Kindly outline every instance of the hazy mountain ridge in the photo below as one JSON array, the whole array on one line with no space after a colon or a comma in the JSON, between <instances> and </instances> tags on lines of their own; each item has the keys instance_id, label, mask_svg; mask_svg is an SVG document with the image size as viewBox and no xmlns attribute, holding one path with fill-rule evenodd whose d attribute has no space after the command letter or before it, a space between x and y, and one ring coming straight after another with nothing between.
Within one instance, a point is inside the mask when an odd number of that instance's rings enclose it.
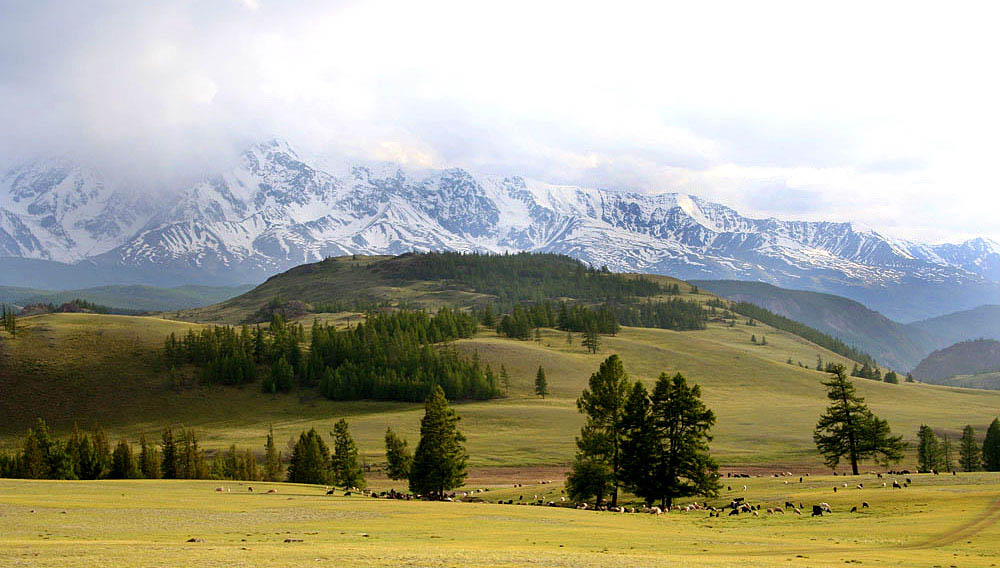
<instances>
[{"instance_id":1,"label":"hazy mountain ridge","mask_svg":"<svg viewBox=\"0 0 1000 568\"><path fill-rule=\"evenodd\" d=\"M414 175L392 165L354 165L337 176L312 166L284 141L274 139L245 151L238 165L186 188L162 204L132 199L91 171L61 162L38 162L6 173L0 185L0 255L68 262L93 261L96 266L143 273L137 280L154 283L209 282L223 284L254 282L292 266L342 254L396 254L412 250L502 251L517 250L563 253L612 270L661 273L683 278L757 280L853 297L897 319L917 319L1000 300L1000 245L979 238L959 245L927 245L889 239L873 231L856 230L850 223L803 222L748 218L725 206L682 194L638 194L548 184L513 176L476 175L457 168ZM943 287L959 293L938 294ZM928 305L926 296L941 298Z\"/></svg>"}]
</instances>

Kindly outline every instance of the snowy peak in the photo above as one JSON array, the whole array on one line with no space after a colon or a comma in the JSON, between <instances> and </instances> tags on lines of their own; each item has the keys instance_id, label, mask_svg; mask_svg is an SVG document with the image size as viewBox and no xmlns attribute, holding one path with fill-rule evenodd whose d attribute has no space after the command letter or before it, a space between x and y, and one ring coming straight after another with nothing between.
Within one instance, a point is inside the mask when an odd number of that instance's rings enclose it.
<instances>
[{"instance_id":1,"label":"snowy peak","mask_svg":"<svg viewBox=\"0 0 1000 568\"><path fill-rule=\"evenodd\" d=\"M412 250L444 250L498 252L521 250L563 253L612 270L666 273L683 278L764 280L775 284L829 290L844 287L886 289L907 282L978 284L1000 282L1000 244L977 238L958 245L931 245L888 239L877 232L844 223L786 221L745 217L730 207L681 193L620 193L591 188L550 184L516 176L479 175L459 168L417 173L390 163L352 164L336 175L313 165L283 139L272 139L248 148L234 164L153 204L115 187L98 173L63 160L37 161L5 173L0 181L0 255L72 261L91 258L104 265L245 274L248 281L302 263L342 254L395 254Z\"/></svg>"}]
</instances>

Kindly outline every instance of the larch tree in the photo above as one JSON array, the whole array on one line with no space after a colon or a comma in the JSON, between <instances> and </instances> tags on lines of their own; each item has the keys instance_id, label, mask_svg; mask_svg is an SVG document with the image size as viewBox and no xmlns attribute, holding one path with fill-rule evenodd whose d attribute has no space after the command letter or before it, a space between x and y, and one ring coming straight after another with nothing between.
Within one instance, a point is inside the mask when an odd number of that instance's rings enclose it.
<instances>
[{"instance_id":1,"label":"larch tree","mask_svg":"<svg viewBox=\"0 0 1000 568\"><path fill-rule=\"evenodd\" d=\"M623 425L625 404L632 387L619 355L612 355L602 362L598 371L590 376L588 386L577 400L578 411L586 415L586 422L576 443L579 449L578 460L599 462L605 464L611 476L611 506L617 506L618 488L622 480L621 450L623 441Z\"/></svg>"},{"instance_id":2,"label":"larch tree","mask_svg":"<svg viewBox=\"0 0 1000 568\"><path fill-rule=\"evenodd\" d=\"M985 471L1000 471L1000 418L996 418L988 428L982 449L982 458Z\"/></svg>"},{"instance_id":3,"label":"larch tree","mask_svg":"<svg viewBox=\"0 0 1000 568\"><path fill-rule=\"evenodd\" d=\"M385 437L385 441L387 465L387 475L390 479L397 480L408 479L410 474L413 461L413 456L408 447L407 441L394 432L391 427L386 430Z\"/></svg>"},{"instance_id":4,"label":"larch tree","mask_svg":"<svg viewBox=\"0 0 1000 568\"><path fill-rule=\"evenodd\" d=\"M420 438L415 453L410 473L409 484L411 491L431 499L443 499L446 491L460 487L466 478L468 456L464 446L465 438L457 428L460 419L448 405L444 392L439 385L435 385L425 403L425 414L421 422Z\"/></svg>"},{"instance_id":5,"label":"larch tree","mask_svg":"<svg viewBox=\"0 0 1000 568\"><path fill-rule=\"evenodd\" d=\"M366 484L363 469L360 462L358 448L349 431L349 425L345 419L341 419L335 424L334 429L331 433L334 439L334 449L331 460L333 480L346 488L364 488Z\"/></svg>"},{"instance_id":6,"label":"larch tree","mask_svg":"<svg viewBox=\"0 0 1000 568\"><path fill-rule=\"evenodd\" d=\"M857 395L854 385L846 375L844 365L835 364L830 367L832 378L822 383L828 390L827 395L831 403L821 417L814 431L813 438L828 467L835 468L844 458L851 464L852 474L858 475L860 462L866 459L881 457L887 461L898 460L905 446L900 436L892 436L888 424L873 414L865 403L863 398Z\"/></svg>"},{"instance_id":7,"label":"larch tree","mask_svg":"<svg viewBox=\"0 0 1000 568\"><path fill-rule=\"evenodd\" d=\"M542 397L544 399L548 393L548 389L546 377L543 367L539 365L536 375L535 382L535 394Z\"/></svg>"},{"instance_id":8,"label":"larch tree","mask_svg":"<svg viewBox=\"0 0 1000 568\"><path fill-rule=\"evenodd\" d=\"M977 442L974 428L970 425L966 425L959 443L959 463L963 470L967 472L976 471L981 468L981 451Z\"/></svg>"},{"instance_id":9,"label":"larch tree","mask_svg":"<svg viewBox=\"0 0 1000 568\"><path fill-rule=\"evenodd\" d=\"M281 461L281 455L276 446L273 433L273 427L270 427L265 444L265 457L263 473L263 480L272 482L281 481L283 478L283 467Z\"/></svg>"},{"instance_id":10,"label":"larch tree","mask_svg":"<svg viewBox=\"0 0 1000 568\"><path fill-rule=\"evenodd\" d=\"M921 425L918 431L918 445L917 449L918 471L922 473L927 473L940 468L941 456L941 448L937 437L931 427L927 425Z\"/></svg>"}]
</instances>

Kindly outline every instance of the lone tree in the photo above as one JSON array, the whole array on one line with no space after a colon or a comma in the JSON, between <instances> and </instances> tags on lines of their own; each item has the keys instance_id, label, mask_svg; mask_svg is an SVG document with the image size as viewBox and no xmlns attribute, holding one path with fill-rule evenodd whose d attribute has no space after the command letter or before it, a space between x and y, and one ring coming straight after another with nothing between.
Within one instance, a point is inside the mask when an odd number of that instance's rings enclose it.
<instances>
[{"instance_id":1,"label":"lone tree","mask_svg":"<svg viewBox=\"0 0 1000 568\"><path fill-rule=\"evenodd\" d=\"M642 400L646 390L639 385L633 387L626 409L625 423L626 427L623 460L626 466L625 479L632 490L649 503L659 500L662 507L670 507L675 498L702 495L708 497L717 496L720 488L718 466L709 455L710 430L715 422L715 415L700 399L701 392L698 385L689 386L685 378L679 373L672 378L664 372L659 378L647 403Z\"/></svg>"},{"instance_id":2,"label":"lone tree","mask_svg":"<svg viewBox=\"0 0 1000 568\"><path fill-rule=\"evenodd\" d=\"M963 470L967 472L975 471L979 469L981 464L981 452L975 438L975 431L971 425L966 425L959 443L959 463Z\"/></svg>"},{"instance_id":3,"label":"lone tree","mask_svg":"<svg viewBox=\"0 0 1000 568\"><path fill-rule=\"evenodd\" d=\"M854 385L846 376L844 365L837 364L830 367L832 378L822 383L828 388L827 396L832 402L820 419L814 431L814 440L828 467L835 468L844 457L850 462L853 474L858 475L858 463L864 459L875 458L890 463L901 459L905 446L901 436L892 436L888 423L874 415L861 397L857 396Z\"/></svg>"},{"instance_id":4,"label":"lone tree","mask_svg":"<svg viewBox=\"0 0 1000 568\"><path fill-rule=\"evenodd\" d=\"M442 499L446 491L461 486L467 474L466 470L468 457L463 444L465 437L457 430L457 424L460 419L448 405L444 391L436 384L425 402L425 414L421 422L421 437L416 449L410 474L409 483L411 491L431 499Z\"/></svg>"},{"instance_id":5,"label":"lone tree","mask_svg":"<svg viewBox=\"0 0 1000 568\"><path fill-rule=\"evenodd\" d=\"M984 467L986 471L1000 471L1000 418L996 418L990 425L987 431L982 450L982 458Z\"/></svg>"},{"instance_id":6,"label":"lone tree","mask_svg":"<svg viewBox=\"0 0 1000 568\"><path fill-rule=\"evenodd\" d=\"M576 443L580 451L577 456L577 461L601 463L610 474L611 498L612 507L617 505L618 487L622 480L622 472L621 453L625 402L631 390L631 386L620 358L616 355L612 355L601 364L599 370L589 378L589 388L585 389L577 401L578 410L586 416L586 422ZM593 473L599 469L588 465L587 469ZM578 468L574 464L574 472Z\"/></svg>"},{"instance_id":7,"label":"lone tree","mask_svg":"<svg viewBox=\"0 0 1000 568\"><path fill-rule=\"evenodd\" d=\"M386 429L385 440L387 464L387 474L390 479L396 480L407 479L409 478L413 460L413 456L408 447L407 441L396 434L390 427Z\"/></svg>"},{"instance_id":8,"label":"lone tree","mask_svg":"<svg viewBox=\"0 0 1000 568\"><path fill-rule=\"evenodd\" d=\"M328 447L314 428L306 432L302 432L292 452L287 474L287 481L294 483L319 484L327 484L331 481L330 462L330 456Z\"/></svg>"},{"instance_id":9,"label":"lone tree","mask_svg":"<svg viewBox=\"0 0 1000 568\"><path fill-rule=\"evenodd\" d=\"M540 396L544 399L548 393L547 382L545 372L542 366L540 365L537 370L535 382L535 394Z\"/></svg>"},{"instance_id":10,"label":"lone tree","mask_svg":"<svg viewBox=\"0 0 1000 568\"><path fill-rule=\"evenodd\" d=\"M331 461L332 476L335 482L347 488L364 488L366 484L362 467L359 461L359 454L357 446L349 432L349 425L345 419L341 419L335 424L334 429L331 433L334 439L334 451Z\"/></svg>"},{"instance_id":11,"label":"lone tree","mask_svg":"<svg viewBox=\"0 0 1000 568\"><path fill-rule=\"evenodd\" d=\"M918 446L917 450L918 466L918 472L925 473L939 469L941 460L941 448L938 439L930 426L926 425L921 425L918 432Z\"/></svg>"}]
</instances>

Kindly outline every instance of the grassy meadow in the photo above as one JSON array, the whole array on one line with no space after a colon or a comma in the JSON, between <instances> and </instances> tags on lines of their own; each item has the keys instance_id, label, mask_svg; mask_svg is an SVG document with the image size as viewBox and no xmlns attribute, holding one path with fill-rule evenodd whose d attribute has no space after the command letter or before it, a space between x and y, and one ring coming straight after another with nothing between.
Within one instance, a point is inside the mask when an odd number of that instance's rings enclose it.
<instances>
[{"instance_id":1,"label":"grassy meadow","mask_svg":"<svg viewBox=\"0 0 1000 568\"><path fill-rule=\"evenodd\" d=\"M826 361L844 359L797 337L762 325L711 325L704 331L681 332L627 327L617 337L603 337L599 354L586 353L577 334L568 344L567 333L544 329L540 341L516 341L483 330L474 338L455 342L453 347L478 356L496 369L506 364L513 380L509 398L482 402L455 403L474 467L563 466L571 461L582 420L574 401L602 360L614 352L622 356L631 376L650 382L662 372L680 372L703 387L703 397L718 416L712 450L722 464L736 466L789 464L816 467L820 464L811 439L813 427L826 402L821 382L826 374L797 366L799 361L814 366L818 354ZM21 319L23 330L16 339L0 338L0 374L6 391L0 402L0 447L12 448L38 415L45 418L57 435L65 435L76 421L86 429L94 419L104 425L113 439L123 435L134 441L142 429L155 435L167 422L197 429L203 445L211 451L233 445L261 449L268 426L273 424L279 444L311 426L326 434L338 418L347 417L365 458L371 463L382 462L384 428L391 426L415 443L422 409L420 404L366 401L334 402L306 389L282 395L262 395L255 384L239 388L199 384L195 368L169 373L156 365L156 352L168 332L182 333L196 324L158 318L83 314L49 314ZM964 424L971 423L981 432L1000 411L1000 392L914 384L891 385L857 378L855 382L876 413L888 418L893 429L913 441L919 424L926 423L956 436ZM532 395L533 376L539 364L546 369L551 395L544 400ZM768 338L765 346L750 343L751 334ZM346 321L348 315L321 316L332 321Z\"/></svg>"},{"instance_id":2,"label":"grassy meadow","mask_svg":"<svg viewBox=\"0 0 1000 568\"><path fill-rule=\"evenodd\" d=\"M871 474L849 479L852 488L833 492L832 487L845 481L844 477L811 476L798 483L798 477L742 479L711 504L722 505L736 494L763 506L760 515L709 518L707 512L672 512L659 516L588 511L542 506L497 505L494 501L541 491L558 502L559 484L513 488L508 482L477 486L491 491L477 494L493 503L406 502L355 496L324 496L325 488L316 486L202 481L115 481L77 482L0 480L0 565L48 567L161 566L369 566L373 565L454 566L842 566L846 564L917 567L995 566L1000 560L1000 475L979 473L950 476L914 475L911 487L900 490L885 489ZM828 501L834 513L817 518L789 513L768 515L763 509L783 505L786 500L807 505ZM847 512L864 501L872 505L858 513ZM853 488L860 481L866 489Z\"/></svg>"}]
</instances>

